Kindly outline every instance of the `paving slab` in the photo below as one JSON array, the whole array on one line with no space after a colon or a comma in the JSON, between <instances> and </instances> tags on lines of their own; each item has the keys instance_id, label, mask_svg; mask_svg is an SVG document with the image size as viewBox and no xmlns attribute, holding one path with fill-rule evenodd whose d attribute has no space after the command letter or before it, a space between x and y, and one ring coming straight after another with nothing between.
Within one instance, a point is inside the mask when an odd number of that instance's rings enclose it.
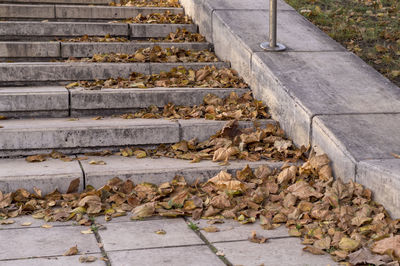
<instances>
[{"instance_id":1,"label":"paving slab","mask_svg":"<svg viewBox=\"0 0 400 266\"><path fill-rule=\"evenodd\" d=\"M77 115L94 114L116 112L133 112L142 108L146 108L152 104L161 108L170 102L176 105L195 106L203 103L203 99L206 95L211 93L220 97L226 97L232 92L236 92L239 96L248 91L247 89L241 89L193 88L159 88L139 89L113 89L87 90L80 88L70 89L71 98L70 102L72 115Z\"/></svg>"},{"instance_id":2,"label":"paving slab","mask_svg":"<svg viewBox=\"0 0 400 266\"><path fill-rule=\"evenodd\" d=\"M400 206L400 159L382 159L380 160L368 160L362 161L357 164L357 169L356 182L361 184L373 190L373 199L383 205L390 213L393 217L399 219L400 217L400 209L397 207Z\"/></svg>"},{"instance_id":3,"label":"paving slab","mask_svg":"<svg viewBox=\"0 0 400 266\"><path fill-rule=\"evenodd\" d=\"M0 159L0 191L7 192L11 192L20 188L24 188L33 193L33 188L36 187L42 190L43 195L51 192L57 189L64 194L67 190L71 181L77 178L81 179L79 189L82 192L84 183L82 171L77 161L68 162L64 162L60 160L50 159L40 163L30 163L21 158L17 158L15 159Z\"/></svg>"},{"instance_id":4,"label":"paving slab","mask_svg":"<svg viewBox=\"0 0 400 266\"><path fill-rule=\"evenodd\" d=\"M130 7L96 6L82 6L60 5L55 5L55 18L60 19L80 19L92 19L96 20L119 19L133 18L140 14L145 16L154 13L163 13L167 11L173 14L183 13L183 8L153 7Z\"/></svg>"},{"instance_id":5,"label":"paving slab","mask_svg":"<svg viewBox=\"0 0 400 266\"><path fill-rule=\"evenodd\" d=\"M60 44L57 42L15 42L5 41L0 43L0 58L21 58L28 57L49 58L55 58L60 57Z\"/></svg>"},{"instance_id":6,"label":"paving slab","mask_svg":"<svg viewBox=\"0 0 400 266\"><path fill-rule=\"evenodd\" d=\"M4 4L0 4L0 17L6 19L17 19L15 18L26 19L35 18L48 19L55 18L55 11L54 6L48 5L22 5Z\"/></svg>"},{"instance_id":7,"label":"paving slab","mask_svg":"<svg viewBox=\"0 0 400 266\"><path fill-rule=\"evenodd\" d=\"M130 35L131 39L140 38L159 38L167 36L170 32L175 32L179 29L185 29L190 32L195 33L197 32L197 25L193 24L141 24L131 23L133 24L129 24Z\"/></svg>"},{"instance_id":8,"label":"paving slab","mask_svg":"<svg viewBox=\"0 0 400 266\"><path fill-rule=\"evenodd\" d=\"M347 180L355 180L355 170L357 162L370 159L393 159L392 153L398 153L400 150L400 114L369 114L367 115L340 115L318 116L313 119L312 138L312 145L317 147L326 152L333 162L332 166L335 172L335 176Z\"/></svg>"},{"instance_id":9,"label":"paving slab","mask_svg":"<svg viewBox=\"0 0 400 266\"><path fill-rule=\"evenodd\" d=\"M263 160L258 162L238 161L230 161L228 166L221 166L214 162L204 160L198 163L191 163L187 160L174 159L170 158L146 158L140 159L129 157L116 156L96 157L89 156L89 160L80 161L85 175L86 184L99 188L108 182L107 181L116 176L124 180L130 179L136 184L147 182L156 184L160 184L165 182L169 182L177 175L183 175L188 183L194 183L197 179L201 182L205 181L219 173L220 171L224 170L233 174L238 170L243 169L247 164L254 169L262 165L267 165L273 169L281 167L283 163L277 162L271 162ZM107 165L98 165L88 164L92 160L103 160Z\"/></svg>"},{"instance_id":10,"label":"paving slab","mask_svg":"<svg viewBox=\"0 0 400 266\"><path fill-rule=\"evenodd\" d=\"M242 224L237 221L230 219L224 219L222 224L213 224L212 226L218 227L219 231L217 232L210 233L200 229L210 226L210 224L208 224L209 220L202 220L204 219L197 220L189 219L199 227L200 231L207 240L211 243L223 242L248 240L249 237L251 237L253 231L255 231L257 235L265 237L269 239L289 237L288 233L288 229L283 225L279 227L274 230L264 230L260 225L258 221L256 223L248 224Z\"/></svg>"},{"instance_id":11,"label":"paving slab","mask_svg":"<svg viewBox=\"0 0 400 266\"><path fill-rule=\"evenodd\" d=\"M226 265L206 246L200 246L178 247L155 249L135 250L129 251L113 251L108 253L108 256L112 265L124 265L128 260L131 265L141 265L145 266L162 265L187 266L187 265L206 266L214 265L217 266L221 266Z\"/></svg>"},{"instance_id":12,"label":"paving slab","mask_svg":"<svg viewBox=\"0 0 400 266\"><path fill-rule=\"evenodd\" d=\"M99 120L84 117L72 121L66 118L46 118L35 120L24 119L18 120L4 120L0 132L0 156L15 155L22 155L25 153L37 153L51 149L73 149L78 153L80 148L93 148L129 145L140 145L164 143L174 143L179 141L179 125L175 122L166 120L150 119L136 119L106 118Z\"/></svg>"},{"instance_id":13,"label":"paving slab","mask_svg":"<svg viewBox=\"0 0 400 266\"><path fill-rule=\"evenodd\" d=\"M217 131L221 130L226 123L226 121L212 121L204 119L191 119L187 120L179 120L180 125L181 129L181 135L183 140L190 140L194 138L201 142L207 140L210 136L214 135ZM264 127L269 124L276 124L276 121L268 119L260 119L256 121L260 127ZM254 121L239 121L239 128L254 128Z\"/></svg>"},{"instance_id":14,"label":"paving slab","mask_svg":"<svg viewBox=\"0 0 400 266\"><path fill-rule=\"evenodd\" d=\"M253 243L249 241L241 241L233 242L215 243L214 245L217 249L225 254L225 258L229 260L233 265L260 266L258 265L278 266L282 265L289 266L304 266L339 265L331 259L328 255L314 255L302 250L303 246L299 238L284 238L282 239L270 239L265 243L261 244Z\"/></svg>"},{"instance_id":15,"label":"paving slab","mask_svg":"<svg viewBox=\"0 0 400 266\"><path fill-rule=\"evenodd\" d=\"M210 43L202 42L185 42L181 43L161 42L132 42L110 43L73 43L61 42L61 57L65 58L72 57L90 57L95 54L112 53L122 53L131 54L136 52L137 50L150 47L159 46L162 48L168 48L173 47L191 50L201 50L210 49L212 45ZM0 47L0 53L1 51L1 45Z\"/></svg>"},{"instance_id":16,"label":"paving slab","mask_svg":"<svg viewBox=\"0 0 400 266\"><path fill-rule=\"evenodd\" d=\"M1 39L4 40L43 39L47 39L54 40L55 37L79 37L87 34L91 36L104 36L107 34L114 36L119 36L128 37L128 24L123 23L79 22L39 22L31 21L27 22L21 21L7 21L5 22L0 22L0 31Z\"/></svg>"},{"instance_id":17,"label":"paving slab","mask_svg":"<svg viewBox=\"0 0 400 266\"><path fill-rule=\"evenodd\" d=\"M46 222L42 219L36 219L34 218L30 215L22 215L24 216L19 216L14 218L10 218L7 220L11 220L15 222L11 224L8 224L0 225L0 230L19 229L23 230L29 228L40 228L43 224L48 224L54 227L59 227L77 225L77 221L56 222ZM82 230L87 230L87 227L85 227L81 226ZM29 226L25 225L21 225L25 223L31 223Z\"/></svg>"},{"instance_id":18,"label":"paving slab","mask_svg":"<svg viewBox=\"0 0 400 266\"><path fill-rule=\"evenodd\" d=\"M78 226L66 226L62 227L42 228L30 228L18 229L0 230L0 234L2 241L0 243L0 265L2 260L19 259L37 257L52 256L61 256L70 248L77 245L79 251L83 253L99 253L100 251L96 240L94 234L81 234L82 227ZM79 255L73 256L78 262Z\"/></svg>"},{"instance_id":19,"label":"paving slab","mask_svg":"<svg viewBox=\"0 0 400 266\"><path fill-rule=\"evenodd\" d=\"M39 258L14 260L0 261L0 265L5 266L27 266L25 265L34 266L61 266L80 265L79 259L80 255L75 255L77 256L58 256ZM106 265L104 261L98 260L102 257L101 253L95 253L90 255L99 258L94 262L90 263L91 266L104 266Z\"/></svg>"},{"instance_id":20,"label":"paving slab","mask_svg":"<svg viewBox=\"0 0 400 266\"><path fill-rule=\"evenodd\" d=\"M29 117L45 115L48 116L57 117L68 116L69 108L69 95L68 90L62 87L0 87L0 114L9 118L12 117Z\"/></svg>"},{"instance_id":21,"label":"paving slab","mask_svg":"<svg viewBox=\"0 0 400 266\"><path fill-rule=\"evenodd\" d=\"M124 250L154 248L175 247L180 246L203 245L204 243L188 226L182 218L177 218L175 219L162 219L156 220L136 221L117 223L110 223L106 225L106 230L100 230L98 231L106 252ZM167 233L163 235L157 234L155 232L161 229Z\"/></svg>"}]
</instances>

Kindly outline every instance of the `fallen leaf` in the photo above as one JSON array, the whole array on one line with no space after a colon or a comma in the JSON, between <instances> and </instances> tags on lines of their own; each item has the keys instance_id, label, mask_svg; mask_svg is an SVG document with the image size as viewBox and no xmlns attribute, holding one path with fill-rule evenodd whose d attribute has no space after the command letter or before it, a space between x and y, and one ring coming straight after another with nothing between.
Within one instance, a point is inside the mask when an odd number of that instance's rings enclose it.
<instances>
[{"instance_id":1,"label":"fallen leaf","mask_svg":"<svg viewBox=\"0 0 400 266\"><path fill-rule=\"evenodd\" d=\"M267 240L267 238L261 236L257 236L256 231L252 231L251 237L248 238L249 241L255 243L261 244L266 242Z\"/></svg>"},{"instance_id":2,"label":"fallen leaf","mask_svg":"<svg viewBox=\"0 0 400 266\"><path fill-rule=\"evenodd\" d=\"M69 256L76 255L78 253L78 249L77 246L74 246L72 247L67 251L62 255L64 256Z\"/></svg>"},{"instance_id":3,"label":"fallen leaf","mask_svg":"<svg viewBox=\"0 0 400 266\"><path fill-rule=\"evenodd\" d=\"M44 224L40 227L47 229L54 227L53 226L49 224Z\"/></svg>"},{"instance_id":4,"label":"fallen leaf","mask_svg":"<svg viewBox=\"0 0 400 266\"><path fill-rule=\"evenodd\" d=\"M165 235L166 233L166 231L162 229L155 231L155 233L161 235Z\"/></svg>"},{"instance_id":5,"label":"fallen leaf","mask_svg":"<svg viewBox=\"0 0 400 266\"><path fill-rule=\"evenodd\" d=\"M32 222L25 222L20 224L22 225L20 226L28 226L32 225Z\"/></svg>"},{"instance_id":6,"label":"fallen leaf","mask_svg":"<svg viewBox=\"0 0 400 266\"><path fill-rule=\"evenodd\" d=\"M79 187L80 181L80 180L81 179L77 178L71 181L66 193L69 194L67 193L72 193L77 192Z\"/></svg>"},{"instance_id":7,"label":"fallen leaf","mask_svg":"<svg viewBox=\"0 0 400 266\"><path fill-rule=\"evenodd\" d=\"M91 160L89 163L89 164L94 165L106 165L106 162L105 162L101 160L97 161L95 160Z\"/></svg>"},{"instance_id":8,"label":"fallen leaf","mask_svg":"<svg viewBox=\"0 0 400 266\"><path fill-rule=\"evenodd\" d=\"M398 259L400 259L400 235L396 235L386 238L385 238L375 242L372 247L372 252L380 254L384 254L390 251L392 251L394 256Z\"/></svg>"},{"instance_id":9,"label":"fallen leaf","mask_svg":"<svg viewBox=\"0 0 400 266\"><path fill-rule=\"evenodd\" d=\"M200 230L202 230L209 233L219 232L220 231L217 227L213 226L207 226L209 227L205 227Z\"/></svg>"},{"instance_id":10,"label":"fallen leaf","mask_svg":"<svg viewBox=\"0 0 400 266\"><path fill-rule=\"evenodd\" d=\"M390 256L386 255L380 255L372 254L372 253L369 249L364 247L348 255L349 261L350 263L354 265L361 264L367 264L382 265L386 265L389 261L390 263L391 259Z\"/></svg>"},{"instance_id":11,"label":"fallen leaf","mask_svg":"<svg viewBox=\"0 0 400 266\"><path fill-rule=\"evenodd\" d=\"M79 258L79 262L82 263L88 263L95 262L97 259L97 257L93 256L82 256L80 257Z\"/></svg>"},{"instance_id":12,"label":"fallen leaf","mask_svg":"<svg viewBox=\"0 0 400 266\"><path fill-rule=\"evenodd\" d=\"M339 248L346 251L350 252L355 250L359 247L360 243L360 241L352 239L347 237L343 237L340 241L339 244Z\"/></svg>"},{"instance_id":13,"label":"fallen leaf","mask_svg":"<svg viewBox=\"0 0 400 266\"><path fill-rule=\"evenodd\" d=\"M304 251L309 252L315 255L322 255L327 254L322 250L313 246L307 246L303 248Z\"/></svg>"}]
</instances>

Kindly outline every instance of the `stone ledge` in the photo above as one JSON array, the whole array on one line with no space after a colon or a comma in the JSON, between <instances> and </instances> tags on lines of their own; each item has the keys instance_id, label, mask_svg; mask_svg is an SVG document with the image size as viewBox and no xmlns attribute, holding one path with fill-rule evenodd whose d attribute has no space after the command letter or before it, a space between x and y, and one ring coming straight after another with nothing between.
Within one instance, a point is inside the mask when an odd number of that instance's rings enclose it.
<instances>
[{"instance_id":1,"label":"stone ledge","mask_svg":"<svg viewBox=\"0 0 400 266\"><path fill-rule=\"evenodd\" d=\"M260 10L261 0L247 1L235 8L231 6L231 1L219 0L215 3L211 0L182 0L181 3L199 26L200 32L207 32L206 37L213 42L216 53L222 60L230 60L233 67L239 72L250 85L255 95L269 105L273 118L277 120L296 144L313 145L327 153L332 159L336 177L355 180L357 166L361 160L387 158L391 152L400 153L398 137L394 137L389 133L398 135L400 122L397 117L400 112L400 89L356 56L348 51L291 8L286 5L282 0L278 0L278 41L288 46L287 52L277 53L264 52L259 47L260 43L268 39L268 8ZM373 173L364 175L364 180L373 179ZM361 150L361 155L354 154L354 147ZM387 208L400 208L398 205ZM377 188L370 187L373 191Z\"/></svg>"}]
</instances>

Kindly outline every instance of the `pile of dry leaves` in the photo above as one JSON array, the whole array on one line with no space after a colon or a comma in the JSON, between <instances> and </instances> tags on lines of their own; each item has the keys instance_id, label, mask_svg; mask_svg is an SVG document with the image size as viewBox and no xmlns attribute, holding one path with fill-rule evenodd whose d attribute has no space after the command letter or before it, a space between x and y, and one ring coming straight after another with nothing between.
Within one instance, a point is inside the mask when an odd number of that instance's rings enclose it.
<instances>
[{"instance_id":1,"label":"pile of dry leaves","mask_svg":"<svg viewBox=\"0 0 400 266\"><path fill-rule=\"evenodd\" d=\"M111 78L106 80L86 81L72 82L65 87L69 88L78 87L83 87L90 90L105 88L142 88L165 87L179 87L222 88L248 88L247 84L240 78L235 70L227 68L218 69L214 66L207 66L197 70L187 69L183 67L172 68L169 72L162 72L159 74L153 74L149 75L133 72L128 79L122 78Z\"/></svg>"},{"instance_id":2,"label":"pile of dry leaves","mask_svg":"<svg viewBox=\"0 0 400 266\"><path fill-rule=\"evenodd\" d=\"M134 18L130 18L122 20L114 21L111 22L116 23L138 23L143 24L141 23L150 24L193 24L193 23L192 19L188 16L182 13L176 14L174 14L169 11L165 11L164 13L154 13L146 15L139 14Z\"/></svg>"},{"instance_id":3,"label":"pile of dry leaves","mask_svg":"<svg viewBox=\"0 0 400 266\"><path fill-rule=\"evenodd\" d=\"M139 7L173 7L180 8L181 6L178 0L121 0L117 0L109 3L110 6L118 6Z\"/></svg>"},{"instance_id":4,"label":"pile of dry leaves","mask_svg":"<svg viewBox=\"0 0 400 266\"><path fill-rule=\"evenodd\" d=\"M239 96L236 92L231 92L229 96L221 98L213 94L206 95L203 99L203 104L192 106L177 106L171 103L166 105L162 108L153 105L147 108L141 110L135 113L122 114L120 117L127 119L141 118L150 119L157 119L161 118L172 119L179 119L204 118L210 120L230 120L234 119L239 120L250 120L271 118L267 111L267 107L260 101L253 98L250 91Z\"/></svg>"},{"instance_id":5,"label":"pile of dry leaves","mask_svg":"<svg viewBox=\"0 0 400 266\"><path fill-rule=\"evenodd\" d=\"M107 54L95 54L90 58L71 58L65 61L68 62L90 62L125 63L142 62L140 63L148 62L171 63L175 63L179 62L183 63L190 62L218 62L217 56L212 52L208 50L193 51L180 48L173 47L164 49L157 45L155 46L137 50L134 54L113 53Z\"/></svg>"},{"instance_id":6,"label":"pile of dry leaves","mask_svg":"<svg viewBox=\"0 0 400 266\"><path fill-rule=\"evenodd\" d=\"M104 186L98 189L88 186L84 192L76 193L79 183L79 179L74 180L66 193L55 191L47 195L42 195L41 190L35 189L33 194L23 189L7 194L0 193L0 211L1 223L6 224L12 223L12 218L24 214L30 214L35 218L47 221L61 221L74 220L81 224L90 223L86 215L93 216L104 215L106 220L131 213L131 219L140 219L156 215L167 217L190 216L196 219L234 219L241 223L254 223L258 218L262 227L267 230L272 229L284 224L288 227L290 235L302 237L305 251L315 254L329 253L337 261L347 260L353 264L395 265L400 258L400 221L391 219L383 207L372 200L371 191L356 183L352 182L345 184L341 181L333 179L327 156L311 154L310 158L301 166L286 164L279 170L274 170L265 165L258 168L254 171L248 167L236 172L235 176L223 171L206 182L188 184L182 176L176 176L172 181L158 185L148 183L136 184L129 180L124 181L118 178L113 178Z\"/></svg>"}]
</instances>

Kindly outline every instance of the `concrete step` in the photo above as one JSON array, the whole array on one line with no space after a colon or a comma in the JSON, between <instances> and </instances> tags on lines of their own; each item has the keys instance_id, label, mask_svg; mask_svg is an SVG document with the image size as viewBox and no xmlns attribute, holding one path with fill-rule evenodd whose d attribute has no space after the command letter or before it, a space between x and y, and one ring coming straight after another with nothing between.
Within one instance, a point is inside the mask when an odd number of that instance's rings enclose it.
<instances>
[{"instance_id":1,"label":"concrete step","mask_svg":"<svg viewBox=\"0 0 400 266\"><path fill-rule=\"evenodd\" d=\"M50 159L40 163L28 163L23 158L17 159L0 159L0 190L6 193L14 191L20 188L24 188L32 192L34 187L41 189L44 194L52 192L56 187L60 192L65 193L68 188L70 182L76 178L80 178L80 184L79 191L83 190L84 184L93 186L99 188L107 183L108 180L114 177L118 177L123 180L130 179L136 184L147 182L158 184L171 181L177 175L183 175L188 183L193 183L198 179L203 182L214 176L222 170L224 170L232 174L239 170L243 169L247 164L254 169L262 165L266 165L272 169L276 169L281 167L283 163L262 160L257 162L241 161L230 161L230 165L222 166L210 161L203 161L194 164L184 160L165 158L152 159L148 158L139 159L131 157L127 158L113 155L105 157L95 157L89 156L88 160L80 161L64 162L60 160ZM92 165L88 163L92 160L101 160L107 163L104 165Z\"/></svg>"},{"instance_id":2,"label":"concrete step","mask_svg":"<svg viewBox=\"0 0 400 266\"><path fill-rule=\"evenodd\" d=\"M108 34L112 36L124 37L132 39L149 38L155 38L164 37L170 33L175 31L180 28L184 28L190 32L197 32L197 26L194 24L140 24L118 23L94 22L55 22L17 21L0 21L0 41L39 40L53 40L57 38L80 37L84 35L95 36L104 36Z\"/></svg>"},{"instance_id":3,"label":"concrete step","mask_svg":"<svg viewBox=\"0 0 400 266\"><path fill-rule=\"evenodd\" d=\"M148 119L127 119L108 117L99 120L95 120L90 117L83 117L78 119L56 118L5 120L1 121L0 136L0 157L26 155L36 154L49 152L54 149L61 151L67 154L73 154L106 149L116 150L120 147L136 145L155 145L163 143L174 143L184 140L189 140L196 137L200 142L206 140L225 125L227 121L216 121L200 119L182 120ZM238 124L242 127L253 127L253 121L242 121ZM261 125L276 123L272 120L260 120Z\"/></svg>"},{"instance_id":4,"label":"concrete step","mask_svg":"<svg viewBox=\"0 0 400 266\"><path fill-rule=\"evenodd\" d=\"M138 89L115 89L85 90L81 88L77 88L67 89L62 86L50 86L46 87L8 87L0 88L0 115L10 118L37 117L62 117L92 115L108 115L119 114L138 111L140 109L153 105L161 107L169 103L180 105L192 106L201 104L204 98L207 94L212 93L220 97L226 97L233 91L241 95L249 90L245 89L187 88L160 88Z\"/></svg>"},{"instance_id":5,"label":"concrete step","mask_svg":"<svg viewBox=\"0 0 400 266\"><path fill-rule=\"evenodd\" d=\"M69 4L74 5L108 5L108 4L113 1L107 0L0 0L0 3L19 4L61 4L65 5ZM113 2L117 2L119 1L115 1Z\"/></svg>"},{"instance_id":6,"label":"concrete step","mask_svg":"<svg viewBox=\"0 0 400 266\"><path fill-rule=\"evenodd\" d=\"M134 41L130 42L66 42L25 42L5 41L0 43L0 60L14 61L29 60L36 60L34 61L74 57L76 58L83 57L91 57L95 54L112 53L121 53L130 54L134 53L139 49L156 46L164 48L174 47L189 50L199 50L212 49L212 44L204 42L200 43L196 42L191 43L189 42L176 43L168 42L147 42L149 41L138 42Z\"/></svg>"},{"instance_id":7,"label":"concrete step","mask_svg":"<svg viewBox=\"0 0 400 266\"><path fill-rule=\"evenodd\" d=\"M26 20L41 20L45 19L54 20L113 20L131 18L141 14L145 16L154 13L163 13L167 11L173 14L183 13L183 8L151 7L125 7L103 6L99 6L49 5L14 4L0 4L0 17L7 20L15 20L19 19Z\"/></svg>"},{"instance_id":8,"label":"concrete step","mask_svg":"<svg viewBox=\"0 0 400 266\"><path fill-rule=\"evenodd\" d=\"M107 79L113 77L121 77L125 78L129 77L132 72L137 72L147 74L159 73L162 71L168 71L174 67L183 66L190 69L198 69L207 66L215 66L218 68L229 67L229 64L225 62L196 63L88 63L76 62L72 63L58 62L41 62L33 63L28 62L24 63L0 63L0 87L9 86L20 86L52 84L59 84L64 85L71 81L84 80Z\"/></svg>"}]
</instances>

